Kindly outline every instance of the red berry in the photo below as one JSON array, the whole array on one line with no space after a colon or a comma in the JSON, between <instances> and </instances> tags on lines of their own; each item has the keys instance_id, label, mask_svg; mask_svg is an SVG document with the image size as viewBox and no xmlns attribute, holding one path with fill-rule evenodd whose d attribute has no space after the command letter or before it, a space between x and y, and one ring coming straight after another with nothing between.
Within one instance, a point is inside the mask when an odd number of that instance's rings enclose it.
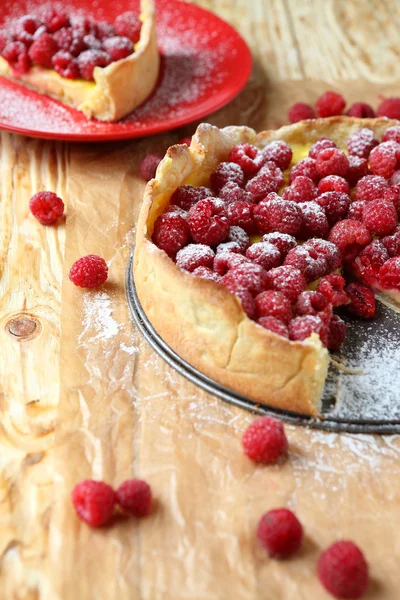
<instances>
[{"instance_id":1,"label":"red berry","mask_svg":"<svg viewBox=\"0 0 400 600\"><path fill-rule=\"evenodd\" d=\"M255 307L254 300L250 291L242 287L236 283L234 279L225 276L219 281L224 286L239 299L243 310L250 319L254 319L255 315Z\"/></svg>"},{"instance_id":2,"label":"red berry","mask_svg":"<svg viewBox=\"0 0 400 600\"><path fill-rule=\"evenodd\" d=\"M64 213L64 203L55 193L43 191L33 195L29 203L29 207L31 212L42 225L49 225L55 223L60 216Z\"/></svg>"},{"instance_id":3,"label":"red berry","mask_svg":"<svg viewBox=\"0 0 400 600\"><path fill-rule=\"evenodd\" d=\"M303 202L298 206L301 212L302 222L301 229L298 236L303 239L306 239L310 237L323 237L329 232L329 226L327 217L323 208L316 202L312 201L313 202Z\"/></svg>"},{"instance_id":4,"label":"red berry","mask_svg":"<svg viewBox=\"0 0 400 600\"><path fill-rule=\"evenodd\" d=\"M126 37L115 36L105 39L103 42L103 48L111 58L112 61L117 61L125 58L130 55L134 52L134 47L133 43L130 39Z\"/></svg>"},{"instance_id":5,"label":"red berry","mask_svg":"<svg viewBox=\"0 0 400 600\"><path fill-rule=\"evenodd\" d=\"M23 32L30 33L32 36L41 25L41 21L35 16L29 14L22 17L17 20L14 26L14 33L17 37L19 33Z\"/></svg>"},{"instance_id":6,"label":"red berry","mask_svg":"<svg viewBox=\"0 0 400 600\"><path fill-rule=\"evenodd\" d=\"M182 269L191 272L200 267L205 267L212 268L215 254L209 246L202 244L189 244L177 252L176 259L176 264Z\"/></svg>"},{"instance_id":7,"label":"red berry","mask_svg":"<svg viewBox=\"0 0 400 600\"><path fill-rule=\"evenodd\" d=\"M253 196L248 192L241 188L235 183L229 182L219 191L219 198L224 201L225 204L230 204L233 202L240 201L253 202L254 200Z\"/></svg>"},{"instance_id":8,"label":"red berry","mask_svg":"<svg viewBox=\"0 0 400 600\"><path fill-rule=\"evenodd\" d=\"M128 514L139 518L147 516L151 512L152 504L152 492L148 483L142 480L132 479L123 482L118 488L116 492L116 500L120 507Z\"/></svg>"},{"instance_id":9,"label":"red berry","mask_svg":"<svg viewBox=\"0 0 400 600\"><path fill-rule=\"evenodd\" d=\"M308 315L319 316L325 323L326 319L326 315L328 315L328 323L331 315L331 308L326 297L318 291L307 290L301 293L298 298L295 307L295 313L299 316Z\"/></svg>"},{"instance_id":10,"label":"red berry","mask_svg":"<svg viewBox=\"0 0 400 600\"><path fill-rule=\"evenodd\" d=\"M400 231L397 229L392 235L381 238L381 242L387 250L390 257L399 256L400 254Z\"/></svg>"},{"instance_id":11,"label":"red berry","mask_svg":"<svg viewBox=\"0 0 400 600\"><path fill-rule=\"evenodd\" d=\"M344 178L337 175L329 175L321 180L318 185L318 196L326 192L336 192L350 195L350 187L348 182Z\"/></svg>"},{"instance_id":12,"label":"red berry","mask_svg":"<svg viewBox=\"0 0 400 600\"><path fill-rule=\"evenodd\" d=\"M292 319L292 310L290 301L283 293L271 290L267 290L256 296L255 301L256 311L258 317L273 317L287 324Z\"/></svg>"},{"instance_id":13,"label":"red berry","mask_svg":"<svg viewBox=\"0 0 400 600\"><path fill-rule=\"evenodd\" d=\"M69 273L69 278L76 286L84 288L94 288L99 286L107 280L108 276L108 267L104 259L96 255L87 255L77 260L72 266Z\"/></svg>"},{"instance_id":14,"label":"red berry","mask_svg":"<svg viewBox=\"0 0 400 600\"><path fill-rule=\"evenodd\" d=\"M395 142L389 141L380 144L370 152L369 160L370 168L374 175L381 176L388 180L393 174L396 168L400 154L400 145Z\"/></svg>"},{"instance_id":15,"label":"red berry","mask_svg":"<svg viewBox=\"0 0 400 600\"><path fill-rule=\"evenodd\" d=\"M267 171L263 172L260 172L257 176L250 180L248 182L245 189L252 195L253 202L257 202L265 198L268 194L273 192L277 192L280 186L278 181Z\"/></svg>"},{"instance_id":16,"label":"red berry","mask_svg":"<svg viewBox=\"0 0 400 600\"><path fill-rule=\"evenodd\" d=\"M377 117L387 117L387 118L400 120L400 98L388 98L381 103L378 108L377 113Z\"/></svg>"},{"instance_id":17,"label":"red berry","mask_svg":"<svg viewBox=\"0 0 400 600\"><path fill-rule=\"evenodd\" d=\"M398 220L396 210L392 203L382 200L376 199L366 204L363 211L362 221L372 235L384 236L390 234L396 227Z\"/></svg>"},{"instance_id":18,"label":"red berry","mask_svg":"<svg viewBox=\"0 0 400 600\"><path fill-rule=\"evenodd\" d=\"M393 186L385 191L383 195L383 200L384 200L390 203L395 207L397 214L399 214L400 212L400 184Z\"/></svg>"},{"instance_id":19,"label":"red berry","mask_svg":"<svg viewBox=\"0 0 400 600\"><path fill-rule=\"evenodd\" d=\"M328 349L333 350L339 350L343 344L346 337L347 327L344 321L337 315L332 315L329 325L328 334L328 341L327 345Z\"/></svg>"},{"instance_id":20,"label":"red berry","mask_svg":"<svg viewBox=\"0 0 400 600\"><path fill-rule=\"evenodd\" d=\"M44 19L47 31L50 33L54 33L59 30L66 27L70 27L70 20L66 12L65 12L51 8L47 9L44 15Z\"/></svg>"},{"instance_id":21,"label":"red berry","mask_svg":"<svg viewBox=\"0 0 400 600\"><path fill-rule=\"evenodd\" d=\"M247 261L230 269L227 274L223 276L221 283L231 291L241 289L245 289L255 296L266 289L267 273L261 266Z\"/></svg>"},{"instance_id":22,"label":"red berry","mask_svg":"<svg viewBox=\"0 0 400 600\"><path fill-rule=\"evenodd\" d=\"M307 282L311 282L316 280L325 274L327 269L327 262L324 256L302 246L298 246L290 250L284 261L284 266L291 266L299 270L303 275Z\"/></svg>"},{"instance_id":23,"label":"red berry","mask_svg":"<svg viewBox=\"0 0 400 600\"><path fill-rule=\"evenodd\" d=\"M317 291L325 296L330 304L334 307L337 307L348 303L348 298L346 293L344 290L345 285L345 281L343 277L338 274L332 273L322 277L317 287Z\"/></svg>"},{"instance_id":24,"label":"red berry","mask_svg":"<svg viewBox=\"0 0 400 600\"><path fill-rule=\"evenodd\" d=\"M350 283L345 289L350 302L346 307L348 311L354 315L364 319L372 319L375 314L375 297L371 290L363 285L355 282L356 283Z\"/></svg>"},{"instance_id":25,"label":"red berry","mask_svg":"<svg viewBox=\"0 0 400 600\"><path fill-rule=\"evenodd\" d=\"M382 141L384 142L389 141L393 141L399 143L400 143L400 126L394 126L387 128L383 135Z\"/></svg>"},{"instance_id":26,"label":"red berry","mask_svg":"<svg viewBox=\"0 0 400 600\"><path fill-rule=\"evenodd\" d=\"M72 501L78 517L92 527L98 527L103 525L109 521L113 514L116 498L115 493L112 487L104 482L91 480L85 480L74 486L72 493Z\"/></svg>"},{"instance_id":27,"label":"red berry","mask_svg":"<svg viewBox=\"0 0 400 600\"><path fill-rule=\"evenodd\" d=\"M265 161L271 161L275 163L277 167L283 171L288 168L291 162L293 153L289 145L285 141L280 140L269 143L262 151L262 155Z\"/></svg>"},{"instance_id":28,"label":"red berry","mask_svg":"<svg viewBox=\"0 0 400 600\"><path fill-rule=\"evenodd\" d=\"M347 180L351 186L355 186L359 180L371 173L370 172L367 159L361 158L357 156L353 155L348 155L349 168L346 176Z\"/></svg>"},{"instance_id":29,"label":"red berry","mask_svg":"<svg viewBox=\"0 0 400 600\"><path fill-rule=\"evenodd\" d=\"M351 117L362 118L375 118L375 113L371 106L368 104L360 102L356 102L351 105L346 114Z\"/></svg>"},{"instance_id":30,"label":"red berry","mask_svg":"<svg viewBox=\"0 0 400 600\"><path fill-rule=\"evenodd\" d=\"M263 162L261 154L256 147L247 143L241 143L234 147L229 154L228 161L233 162L239 165L246 176L253 176L258 172Z\"/></svg>"},{"instance_id":31,"label":"red berry","mask_svg":"<svg viewBox=\"0 0 400 600\"><path fill-rule=\"evenodd\" d=\"M331 594L337 598L350 599L356 599L361 597L367 589L369 580L368 567L363 554L357 546L352 541L339 541L332 545L320 555L317 567L318 576L325 589Z\"/></svg>"},{"instance_id":32,"label":"red berry","mask_svg":"<svg viewBox=\"0 0 400 600\"><path fill-rule=\"evenodd\" d=\"M340 150L336 148L329 148L320 151L316 160L316 168L320 177L324 177L331 175L346 176L349 166L348 160L345 154Z\"/></svg>"},{"instance_id":33,"label":"red berry","mask_svg":"<svg viewBox=\"0 0 400 600\"><path fill-rule=\"evenodd\" d=\"M141 177L147 182L155 177L157 168L162 159L163 158L159 156L154 154L149 154L144 158L140 164L139 168ZM174 199L173 203L184 208L186 207L179 205L173 194L171 200Z\"/></svg>"},{"instance_id":34,"label":"red berry","mask_svg":"<svg viewBox=\"0 0 400 600\"><path fill-rule=\"evenodd\" d=\"M378 240L373 240L369 245L364 248L356 259L355 266L358 272L359 276L367 280L372 277L373 279L378 275L380 268L389 258L388 252L383 244Z\"/></svg>"},{"instance_id":35,"label":"red berry","mask_svg":"<svg viewBox=\"0 0 400 600\"><path fill-rule=\"evenodd\" d=\"M291 168L289 177L289 181L290 185L298 176L304 176L309 178L316 182L320 179L319 175L316 168L316 160L308 157L301 160Z\"/></svg>"},{"instance_id":36,"label":"red berry","mask_svg":"<svg viewBox=\"0 0 400 600\"><path fill-rule=\"evenodd\" d=\"M212 197L212 191L205 187L195 187L188 185L184 185L179 187L178 187L172 195L170 199L171 204L176 205L187 211L200 200L210 197ZM157 164L157 166L161 159L158 157L155 158L159 159ZM153 154L148 156L154 156Z\"/></svg>"},{"instance_id":37,"label":"red berry","mask_svg":"<svg viewBox=\"0 0 400 600\"><path fill-rule=\"evenodd\" d=\"M213 272L210 268L201 266L198 266L192 273L192 275L203 279L207 279L214 282L219 283L221 279L221 278L217 273Z\"/></svg>"},{"instance_id":38,"label":"red berry","mask_svg":"<svg viewBox=\"0 0 400 600\"><path fill-rule=\"evenodd\" d=\"M257 321L258 324L264 328L285 338L288 339L289 337L288 327L282 321L274 317L268 316L266 317L260 317Z\"/></svg>"},{"instance_id":39,"label":"red berry","mask_svg":"<svg viewBox=\"0 0 400 600\"><path fill-rule=\"evenodd\" d=\"M281 421L270 417L262 417L254 420L247 428L242 437L242 443L244 452L249 458L255 462L265 464L274 464L287 455L288 449L288 441L286 437L284 427Z\"/></svg>"},{"instance_id":40,"label":"red berry","mask_svg":"<svg viewBox=\"0 0 400 600\"><path fill-rule=\"evenodd\" d=\"M289 509L276 509L266 512L260 519L257 529L257 537L264 549L268 552L269 556L280 559L290 556L299 550L302 542L303 534L303 529L301 524L295 515Z\"/></svg>"},{"instance_id":41,"label":"red berry","mask_svg":"<svg viewBox=\"0 0 400 600\"><path fill-rule=\"evenodd\" d=\"M224 242L220 244L216 247L216 254L223 254L227 253L240 254L243 252L238 243L234 242L230 241L232 242Z\"/></svg>"},{"instance_id":42,"label":"red berry","mask_svg":"<svg viewBox=\"0 0 400 600\"><path fill-rule=\"evenodd\" d=\"M370 129L366 128L362 128L354 133L349 137L348 144L348 148L349 154L357 156L361 158L368 158L373 148L377 146L379 142L375 137L374 132Z\"/></svg>"},{"instance_id":43,"label":"red berry","mask_svg":"<svg viewBox=\"0 0 400 600\"><path fill-rule=\"evenodd\" d=\"M267 271L281 264L281 255L278 249L273 245L267 242L260 242L252 245L247 249L246 253L246 257L263 267Z\"/></svg>"},{"instance_id":44,"label":"red berry","mask_svg":"<svg viewBox=\"0 0 400 600\"><path fill-rule=\"evenodd\" d=\"M362 200L366 202L370 202L372 200L383 197L384 192L388 187L388 183L386 179L380 176L372 175L367 175L360 180L357 184L355 190L354 196L354 200Z\"/></svg>"},{"instance_id":45,"label":"red berry","mask_svg":"<svg viewBox=\"0 0 400 600\"><path fill-rule=\"evenodd\" d=\"M71 20L71 25L76 33L82 37L90 34L97 35L97 26L95 22L91 17L87 17L82 15L75 15Z\"/></svg>"},{"instance_id":46,"label":"red berry","mask_svg":"<svg viewBox=\"0 0 400 600\"><path fill-rule=\"evenodd\" d=\"M272 289L281 292L288 297L290 302L295 302L298 296L306 287L307 283L300 270L292 266L284 265L270 270L267 273L265 289Z\"/></svg>"},{"instance_id":47,"label":"red berry","mask_svg":"<svg viewBox=\"0 0 400 600\"><path fill-rule=\"evenodd\" d=\"M278 189L283 185L284 181L283 173L281 169L277 166L275 162L270 160L264 163L260 170L258 174L260 176L264 174L268 175L270 177L275 180Z\"/></svg>"},{"instance_id":48,"label":"red berry","mask_svg":"<svg viewBox=\"0 0 400 600\"><path fill-rule=\"evenodd\" d=\"M380 282L383 288L388 289L400 289L400 257L396 256L396 257L391 258L380 268L379 277Z\"/></svg>"},{"instance_id":49,"label":"red berry","mask_svg":"<svg viewBox=\"0 0 400 600\"><path fill-rule=\"evenodd\" d=\"M335 224L339 220L343 219L347 212L350 202L350 197L345 193L336 192L332 191L333 192L325 192L317 197L316 201L325 211L328 221L331 226Z\"/></svg>"},{"instance_id":50,"label":"red berry","mask_svg":"<svg viewBox=\"0 0 400 600\"><path fill-rule=\"evenodd\" d=\"M396 170L389 180L389 184L392 186L396 186L400 185L400 170Z\"/></svg>"},{"instance_id":51,"label":"red berry","mask_svg":"<svg viewBox=\"0 0 400 600\"><path fill-rule=\"evenodd\" d=\"M97 66L103 68L107 66L111 63L111 57L107 53L100 50L93 49L89 49L79 54L78 59L78 64L80 72L82 78L88 81L92 81L94 78L94 70Z\"/></svg>"},{"instance_id":52,"label":"red berry","mask_svg":"<svg viewBox=\"0 0 400 600\"><path fill-rule=\"evenodd\" d=\"M295 123L307 119L314 119L316 115L314 110L309 104L298 102L291 107L289 111L288 116L290 123Z\"/></svg>"},{"instance_id":53,"label":"red berry","mask_svg":"<svg viewBox=\"0 0 400 600\"><path fill-rule=\"evenodd\" d=\"M335 224L332 228L329 235L329 241L333 243L338 247L342 254L343 258L350 260L354 259L357 254L371 241L371 236L364 224L355 220L345 219Z\"/></svg>"},{"instance_id":54,"label":"red berry","mask_svg":"<svg viewBox=\"0 0 400 600\"><path fill-rule=\"evenodd\" d=\"M314 159L316 159L321 151L328 148L337 148L336 144L331 139L323 137L323 138L318 139L317 141L313 143L309 151L309 156Z\"/></svg>"},{"instance_id":55,"label":"red berry","mask_svg":"<svg viewBox=\"0 0 400 600\"><path fill-rule=\"evenodd\" d=\"M168 255L172 257L176 255L176 253L188 244L190 240L190 232L189 227L185 219L177 213L172 212L170 213L164 213L157 218L154 224L154 229L152 238L154 243L161 249L165 251Z\"/></svg>"},{"instance_id":56,"label":"red berry","mask_svg":"<svg viewBox=\"0 0 400 600\"><path fill-rule=\"evenodd\" d=\"M108 38L116 36L116 32L114 26L106 21L97 21L96 25L97 31L97 37L102 41Z\"/></svg>"},{"instance_id":57,"label":"red berry","mask_svg":"<svg viewBox=\"0 0 400 600\"><path fill-rule=\"evenodd\" d=\"M282 196L285 200L289 200L295 202L307 202L315 199L317 194L316 188L313 181L309 178L304 176L298 176L291 185L283 190Z\"/></svg>"},{"instance_id":58,"label":"red berry","mask_svg":"<svg viewBox=\"0 0 400 600\"><path fill-rule=\"evenodd\" d=\"M61 76L70 79L78 79L80 74L78 65L76 60L69 52L63 51L59 51L53 56L52 61L52 65L55 71Z\"/></svg>"},{"instance_id":59,"label":"red berry","mask_svg":"<svg viewBox=\"0 0 400 600\"><path fill-rule=\"evenodd\" d=\"M245 201L236 201L238 202L233 202L227 206L226 212L230 225L237 226L241 227L243 230L249 234L256 232L256 226L254 216L254 207L253 203Z\"/></svg>"},{"instance_id":60,"label":"red berry","mask_svg":"<svg viewBox=\"0 0 400 600\"><path fill-rule=\"evenodd\" d=\"M341 115L345 107L346 103L342 96L332 91L327 91L321 96L317 99L316 104L316 109L318 116L323 118L332 116Z\"/></svg>"},{"instance_id":61,"label":"red berry","mask_svg":"<svg viewBox=\"0 0 400 600\"><path fill-rule=\"evenodd\" d=\"M238 226L231 226L226 240L227 243L236 243L239 247L241 252L245 252L250 245L250 241L249 237L245 231L245 230Z\"/></svg>"},{"instance_id":62,"label":"red berry","mask_svg":"<svg viewBox=\"0 0 400 600\"><path fill-rule=\"evenodd\" d=\"M28 54L27 49L23 43L19 41L7 43L2 53L2 57L8 62L12 69L19 73L23 74L27 73L30 69L31 65L31 60Z\"/></svg>"},{"instance_id":63,"label":"red berry","mask_svg":"<svg viewBox=\"0 0 400 600\"><path fill-rule=\"evenodd\" d=\"M271 231L276 231L292 235L298 233L302 223L300 205L290 201L284 200L275 193L271 193L263 200L258 204L254 206L253 214L258 230L262 233L267 233Z\"/></svg>"},{"instance_id":64,"label":"red berry","mask_svg":"<svg viewBox=\"0 0 400 600\"><path fill-rule=\"evenodd\" d=\"M115 30L118 36L127 37L133 41L133 43L139 42L142 23L137 15L131 11L127 11L119 15L115 20L114 24Z\"/></svg>"},{"instance_id":65,"label":"red berry","mask_svg":"<svg viewBox=\"0 0 400 600\"><path fill-rule=\"evenodd\" d=\"M83 36L81 36L75 31L70 27L64 28L54 33L53 37L57 44L60 49L68 52L76 57L83 51L87 50L87 46L83 40Z\"/></svg>"},{"instance_id":66,"label":"red berry","mask_svg":"<svg viewBox=\"0 0 400 600\"><path fill-rule=\"evenodd\" d=\"M92 34L88 34L83 37L83 40L86 45L88 49L102 50L102 43L96 36Z\"/></svg>"},{"instance_id":67,"label":"red berry","mask_svg":"<svg viewBox=\"0 0 400 600\"><path fill-rule=\"evenodd\" d=\"M338 248L332 243L328 241L317 238L313 238L305 242L302 247L308 251L312 257L317 258L323 256L326 262L327 268L327 272L331 272L341 267L342 263L341 254Z\"/></svg>"},{"instance_id":68,"label":"red berry","mask_svg":"<svg viewBox=\"0 0 400 600\"><path fill-rule=\"evenodd\" d=\"M357 220L362 222L362 218L364 207L368 204L364 201L359 200L351 203L348 210L347 217L349 219Z\"/></svg>"},{"instance_id":69,"label":"red berry","mask_svg":"<svg viewBox=\"0 0 400 600\"><path fill-rule=\"evenodd\" d=\"M289 251L297 245L296 239L292 236L288 234L277 232L271 232L263 236L261 241L270 243L276 247L280 251L282 259L286 256Z\"/></svg>"},{"instance_id":70,"label":"red berry","mask_svg":"<svg viewBox=\"0 0 400 600\"><path fill-rule=\"evenodd\" d=\"M315 332L320 338L323 345L327 347L328 335L328 328L325 322L318 316L308 315L300 316L293 319L289 324L289 338L293 341L303 341L309 338Z\"/></svg>"},{"instance_id":71,"label":"red berry","mask_svg":"<svg viewBox=\"0 0 400 600\"><path fill-rule=\"evenodd\" d=\"M241 264L250 262L247 258L242 255L238 253L230 252L222 252L218 253L218 248L217 253L214 259L213 269L218 275L222 276L226 274L229 270Z\"/></svg>"},{"instance_id":72,"label":"red berry","mask_svg":"<svg viewBox=\"0 0 400 600\"><path fill-rule=\"evenodd\" d=\"M29 56L33 62L37 64L46 68L52 68L52 59L55 54L58 50L58 46L57 43L51 35L47 33L43 33L39 38L34 41L29 50Z\"/></svg>"},{"instance_id":73,"label":"red berry","mask_svg":"<svg viewBox=\"0 0 400 600\"><path fill-rule=\"evenodd\" d=\"M216 193L218 194L223 187L224 187L226 183L231 182L236 183L239 187L243 187L244 183L244 175L242 170L240 166L233 162L221 162L216 168L212 174L210 178L211 186Z\"/></svg>"}]
</instances>

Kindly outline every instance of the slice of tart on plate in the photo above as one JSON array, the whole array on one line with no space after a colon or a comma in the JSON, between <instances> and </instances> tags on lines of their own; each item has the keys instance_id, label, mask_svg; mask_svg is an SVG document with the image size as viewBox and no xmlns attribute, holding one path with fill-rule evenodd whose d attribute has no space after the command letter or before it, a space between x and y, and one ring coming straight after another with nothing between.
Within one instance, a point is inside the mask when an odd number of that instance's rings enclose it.
<instances>
[{"instance_id":1,"label":"slice of tart on plate","mask_svg":"<svg viewBox=\"0 0 400 600\"><path fill-rule=\"evenodd\" d=\"M369 287L379 288L386 295L396 296L400 287L400 230L398 226L400 159L400 126L386 119L330 118L300 122L277 130L258 133L247 127L216 128L205 123L199 126L190 146L180 145L171 147L157 169L156 178L148 183L138 222L134 262L134 279L138 298L153 327L178 355L215 381L259 403L304 414L319 415L330 350L339 350L346 333L346 326L334 310L345 304L351 313L364 318L374 317L374 299Z\"/></svg>"}]
</instances>

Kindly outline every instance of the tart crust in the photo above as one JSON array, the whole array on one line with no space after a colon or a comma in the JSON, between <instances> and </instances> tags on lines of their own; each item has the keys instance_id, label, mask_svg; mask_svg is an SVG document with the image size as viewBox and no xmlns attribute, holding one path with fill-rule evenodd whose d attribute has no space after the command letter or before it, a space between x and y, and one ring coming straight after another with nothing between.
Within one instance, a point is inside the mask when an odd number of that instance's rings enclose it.
<instances>
[{"instance_id":1,"label":"tart crust","mask_svg":"<svg viewBox=\"0 0 400 600\"><path fill-rule=\"evenodd\" d=\"M157 48L154 0L141 0L141 11L140 18L143 24L139 41L135 46L135 53L125 58L114 62L105 68L95 67L94 72L94 82L79 80L72 80L62 77L53 70L35 66L26 74L17 75L12 70L6 60L0 57L0 74L37 91L53 97L83 112L87 117L109 122L116 121L132 111L143 102L151 93L157 81L159 71L160 59Z\"/></svg>"},{"instance_id":2,"label":"tart crust","mask_svg":"<svg viewBox=\"0 0 400 600\"><path fill-rule=\"evenodd\" d=\"M217 382L259 403L308 415L318 415L329 362L329 353L315 333L303 342L292 342L263 328L247 317L238 299L220 284L185 273L160 249L153 244L151 237L155 219L163 212L176 188L184 184L207 185L211 173L219 162L226 160L231 149L240 142L249 142L260 148L275 140L283 140L290 144L294 152L294 162L307 155L310 145L322 136L331 137L339 147L345 148L349 135L363 127L371 128L379 138L386 128L398 123L387 119L359 119L344 117L304 121L273 131L257 133L248 127L228 127L221 130L208 124L201 124L192 139L191 146L177 145L170 148L157 170L156 177L147 184L138 222L134 262L134 280L138 296L145 313L156 330L174 351L197 369Z\"/></svg>"}]
</instances>

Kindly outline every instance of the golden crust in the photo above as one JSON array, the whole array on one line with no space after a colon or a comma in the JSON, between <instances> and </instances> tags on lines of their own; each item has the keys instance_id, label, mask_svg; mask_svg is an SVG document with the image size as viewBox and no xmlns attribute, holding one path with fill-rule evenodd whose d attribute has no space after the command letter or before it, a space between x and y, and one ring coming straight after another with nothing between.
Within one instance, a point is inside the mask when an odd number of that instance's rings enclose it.
<instances>
[{"instance_id":1,"label":"golden crust","mask_svg":"<svg viewBox=\"0 0 400 600\"><path fill-rule=\"evenodd\" d=\"M247 127L229 127L221 130L208 124L200 124L189 148L184 145L171 147L157 169L156 178L147 185L138 223L134 263L134 280L141 305L155 329L174 351L204 374L233 390L259 403L310 415L318 415L320 408L320 402L329 362L329 354L315 334L303 342L292 342L264 329L246 316L238 299L221 285L183 272L166 254L152 243L151 238L154 221L164 210L173 191L179 186L188 183L198 185L207 184L210 174L219 162L226 160L230 150L239 142L246 141L262 147L274 140L284 140L293 146L308 146L320 137L330 137L340 146L345 147L350 134L362 127L370 127L379 137L388 126L396 123L385 119L352 119L345 117L335 117L328 119L305 121L276 130L258 133Z\"/></svg>"}]
</instances>

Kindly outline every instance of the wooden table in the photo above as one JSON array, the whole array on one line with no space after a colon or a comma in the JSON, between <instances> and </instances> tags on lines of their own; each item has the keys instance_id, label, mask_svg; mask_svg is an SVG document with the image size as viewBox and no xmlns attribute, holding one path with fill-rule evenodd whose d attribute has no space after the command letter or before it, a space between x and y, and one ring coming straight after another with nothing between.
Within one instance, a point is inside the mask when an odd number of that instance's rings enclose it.
<instances>
[{"instance_id":1,"label":"wooden table","mask_svg":"<svg viewBox=\"0 0 400 600\"><path fill-rule=\"evenodd\" d=\"M148 152L161 151L194 129L190 126L181 131L129 143L91 146L54 144L1 133L0 338L1 415L0 444L0 599L5 600L186 600L303 600L328 598L314 574L319 551L339 538L352 538L365 550L373 580L366 598L395 599L399 598L399 438L329 434L288 426L291 451L286 465L269 468L256 467L241 455L240 435L253 417L199 390L167 366L142 339L129 318L124 289L125 269L134 236L134 225L144 186L137 174L139 162ZM395 0L202 0L198 3L226 18L244 35L253 50L254 70L248 86L232 104L207 119L216 125L247 124L258 129L285 123L287 107L295 100L314 99L329 86L344 91L348 100L369 98L376 106L378 94L399 94L400 65L398 48L399 6ZM141 521L117 519L109 529L92 530L78 521L70 505L71 486L85 477L103 479L115 485L134 475L150 481L157 501L153 516ZM300 554L288 562L269 560L254 541L256 521L265 510L282 506L293 508L305 527L306 539ZM110 280L101 291L83 292L70 285L67 275L72 262L86 253L98 253L111 262ZM67 220L57 227L42 228L29 214L28 198L39 189L53 189L67 201Z\"/></svg>"}]
</instances>

